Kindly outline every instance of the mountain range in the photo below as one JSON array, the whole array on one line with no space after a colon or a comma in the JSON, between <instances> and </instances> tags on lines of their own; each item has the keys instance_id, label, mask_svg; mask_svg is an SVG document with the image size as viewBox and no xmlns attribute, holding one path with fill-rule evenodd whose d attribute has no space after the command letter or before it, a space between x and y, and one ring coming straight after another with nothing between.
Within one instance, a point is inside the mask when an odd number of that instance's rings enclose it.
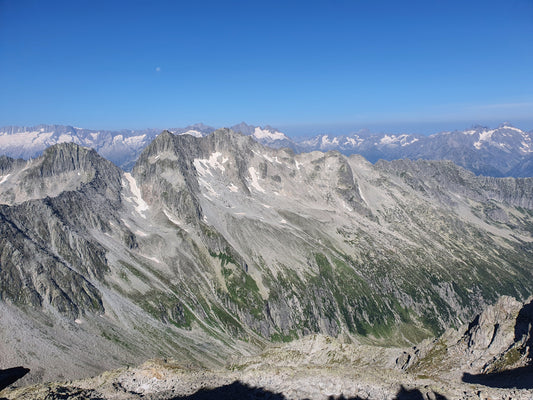
<instances>
[{"instance_id":1,"label":"mountain range","mask_svg":"<svg viewBox=\"0 0 533 400\"><path fill-rule=\"evenodd\" d=\"M465 323L504 294L523 300L533 292L533 178L500 178L479 176L449 161L407 160L371 162L358 155L347 156L338 152L296 152L284 146L278 149L258 143L257 136L269 136L254 128L254 137L223 128L205 136L198 125L193 133L163 131L145 146L130 172L125 172L93 150L71 142L55 144L30 161L0 157L0 319L1 367L21 364L31 369L26 382L78 378L125 365L133 365L153 357L174 357L190 367L218 367L233 357L254 355L269 343L292 341L316 333L359 344L411 345Z\"/></svg>"},{"instance_id":2,"label":"mountain range","mask_svg":"<svg viewBox=\"0 0 533 400\"><path fill-rule=\"evenodd\" d=\"M318 135L312 138L294 140L278 130L269 126L263 128L243 123L230 127L231 130L250 136L260 143L275 148L290 148L297 153L303 152L336 150L346 155L359 154L374 163L381 159L389 161L399 159L449 160L479 175L502 177L506 176L519 177L533 176L533 134L514 127L507 122L494 129L478 126L463 131L443 132L427 136L414 134L379 134L364 130L359 131L351 135L338 136L329 134ZM0 128L0 153L15 158L35 158L51 145L64 142L73 142L80 145L90 147L126 171L130 171L141 152L155 137L161 131L157 129L108 131L104 130L93 130L57 125L40 125L33 127L18 127L12 126ZM187 134L199 137L208 135L217 129L203 124L196 124L183 128L168 129L175 134Z\"/></svg>"}]
</instances>

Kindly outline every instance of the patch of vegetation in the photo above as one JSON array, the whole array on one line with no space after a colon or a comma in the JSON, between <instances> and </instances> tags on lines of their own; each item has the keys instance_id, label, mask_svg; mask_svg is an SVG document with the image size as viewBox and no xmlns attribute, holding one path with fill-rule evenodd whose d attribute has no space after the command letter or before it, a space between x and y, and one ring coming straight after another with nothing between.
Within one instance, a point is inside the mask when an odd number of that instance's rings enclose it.
<instances>
[{"instance_id":1,"label":"patch of vegetation","mask_svg":"<svg viewBox=\"0 0 533 400\"><path fill-rule=\"evenodd\" d=\"M499 359L493 364L488 372L500 372L515 367L518 362L519 362L523 355L518 347L514 347L509 350Z\"/></svg>"},{"instance_id":2,"label":"patch of vegetation","mask_svg":"<svg viewBox=\"0 0 533 400\"><path fill-rule=\"evenodd\" d=\"M234 316L230 314L225 310L215 305L212 305L211 309L219 321L233 334L238 335L242 335L244 332L243 326L241 324Z\"/></svg>"},{"instance_id":3,"label":"patch of vegetation","mask_svg":"<svg viewBox=\"0 0 533 400\"><path fill-rule=\"evenodd\" d=\"M146 293L138 300L138 304L146 311L155 318L163 322L172 324L180 328L191 328L192 323L197 319L187 306L180 301L176 296L170 293L162 293L158 291L151 291Z\"/></svg>"},{"instance_id":4,"label":"patch of vegetation","mask_svg":"<svg viewBox=\"0 0 533 400\"><path fill-rule=\"evenodd\" d=\"M109 333L105 331L101 331L101 336L108 340L113 342L127 349L131 349L132 348L130 344L122 340L121 340L119 336L113 333Z\"/></svg>"},{"instance_id":5,"label":"patch of vegetation","mask_svg":"<svg viewBox=\"0 0 533 400\"><path fill-rule=\"evenodd\" d=\"M412 372L419 372L426 373L436 366L441 365L447 353L447 348L445 344L439 340L440 341L435 342L434 345L423 358L419 359L416 363L412 365L409 369Z\"/></svg>"},{"instance_id":6,"label":"patch of vegetation","mask_svg":"<svg viewBox=\"0 0 533 400\"><path fill-rule=\"evenodd\" d=\"M216 253L210 250L209 253L213 258L217 258L220 259L223 267L228 264L232 264L238 267L239 265L238 263L230 253L230 252L229 248L226 248L226 252L222 252Z\"/></svg>"},{"instance_id":7,"label":"patch of vegetation","mask_svg":"<svg viewBox=\"0 0 533 400\"><path fill-rule=\"evenodd\" d=\"M144 281L148 281L148 277L143 273L137 269L132 265L122 260L119 260L119 263L123 266L135 276L140 279Z\"/></svg>"},{"instance_id":8,"label":"patch of vegetation","mask_svg":"<svg viewBox=\"0 0 533 400\"><path fill-rule=\"evenodd\" d=\"M260 294L257 284L253 278L239 267L235 268L225 268L223 265L222 270L222 274L224 278L227 290L228 290L227 295L231 301L239 307L239 309L249 311L251 315L258 319L262 318L264 305L264 302ZM225 293L219 291L219 296L224 297Z\"/></svg>"},{"instance_id":9,"label":"patch of vegetation","mask_svg":"<svg viewBox=\"0 0 533 400\"><path fill-rule=\"evenodd\" d=\"M290 330L288 334L280 333L275 333L270 336L270 340L274 342L281 342L286 343L298 339L298 334L297 330L293 329L291 330Z\"/></svg>"}]
</instances>

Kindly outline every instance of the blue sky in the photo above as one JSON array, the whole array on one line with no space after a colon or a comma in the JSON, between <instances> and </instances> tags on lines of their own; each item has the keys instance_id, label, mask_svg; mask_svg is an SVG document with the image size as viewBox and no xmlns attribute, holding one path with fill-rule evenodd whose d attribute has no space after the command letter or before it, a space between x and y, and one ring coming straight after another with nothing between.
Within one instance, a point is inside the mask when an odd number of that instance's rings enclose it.
<instances>
[{"instance_id":1,"label":"blue sky","mask_svg":"<svg viewBox=\"0 0 533 400\"><path fill-rule=\"evenodd\" d=\"M533 129L533 0L338 1L198 1L0 0L0 125L32 125L40 123L55 123L94 128L182 127L199 121L214 126L229 126L243 121L258 125L270 124L296 136L321 132L346 133L363 128L392 132L432 133L443 129L463 129L475 124L495 125L507 120L524 129Z\"/></svg>"}]
</instances>

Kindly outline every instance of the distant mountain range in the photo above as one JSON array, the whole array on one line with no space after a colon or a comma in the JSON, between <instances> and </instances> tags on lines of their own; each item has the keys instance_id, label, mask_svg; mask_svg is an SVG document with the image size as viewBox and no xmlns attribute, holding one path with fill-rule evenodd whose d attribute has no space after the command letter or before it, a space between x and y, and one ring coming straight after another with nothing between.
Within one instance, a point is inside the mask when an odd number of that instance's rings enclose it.
<instances>
[{"instance_id":1,"label":"distant mountain range","mask_svg":"<svg viewBox=\"0 0 533 400\"><path fill-rule=\"evenodd\" d=\"M396 134L373 133L364 129L350 135L337 135L323 134L310 138L295 140L276 129L269 126L261 127L249 125L244 122L229 128L234 131L252 137L261 144L274 148L289 148L297 153L316 151L338 151L345 155L358 154L373 163L381 159L389 161L401 159L449 160L479 175L499 177L526 177L533 176L533 132L522 131L508 123L504 123L494 129L478 126L463 131L443 132L427 136L416 134ZM100 154L126 171L130 171L141 152L161 131L160 129L128 130L92 130L60 125L39 125L34 127L11 126L0 128L0 153L15 158L33 158L39 156L49 146L64 142L73 142L80 145L93 148ZM183 128L176 128L168 130L177 135L191 135L203 138L217 129L203 124L196 124Z\"/></svg>"}]
</instances>

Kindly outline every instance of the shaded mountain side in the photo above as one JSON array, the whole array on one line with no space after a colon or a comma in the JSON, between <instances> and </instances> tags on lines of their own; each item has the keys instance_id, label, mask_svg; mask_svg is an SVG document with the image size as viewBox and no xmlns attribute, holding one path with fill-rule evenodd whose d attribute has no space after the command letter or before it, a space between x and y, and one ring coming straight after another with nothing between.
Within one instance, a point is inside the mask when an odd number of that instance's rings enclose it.
<instances>
[{"instance_id":1,"label":"shaded mountain side","mask_svg":"<svg viewBox=\"0 0 533 400\"><path fill-rule=\"evenodd\" d=\"M54 146L37 159L9 166L11 173L0 185L2 232L0 244L0 280L5 323L16 324L23 333L20 343L1 333L10 343L4 360L30 360L32 372L52 357L75 376L85 369L92 373L113 366L135 363L152 356L173 356L196 366L219 366L231 355L253 354L269 342L287 342L316 332L363 343L412 344L452 326L459 326L503 294L523 299L533 293L531 179L490 179L476 176L448 162L403 162L371 164L359 156L346 157L337 152L296 154L292 150L267 148L248 137L223 128L204 138L164 132L145 148L131 174L124 172L92 151L70 143ZM97 350L81 358L68 344L76 336ZM34 380L52 379L44 373ZM102 359L105 353L114 354L112 359ZM44 332L42 341L35 332Z\"/></svg>"}]
</instances>

